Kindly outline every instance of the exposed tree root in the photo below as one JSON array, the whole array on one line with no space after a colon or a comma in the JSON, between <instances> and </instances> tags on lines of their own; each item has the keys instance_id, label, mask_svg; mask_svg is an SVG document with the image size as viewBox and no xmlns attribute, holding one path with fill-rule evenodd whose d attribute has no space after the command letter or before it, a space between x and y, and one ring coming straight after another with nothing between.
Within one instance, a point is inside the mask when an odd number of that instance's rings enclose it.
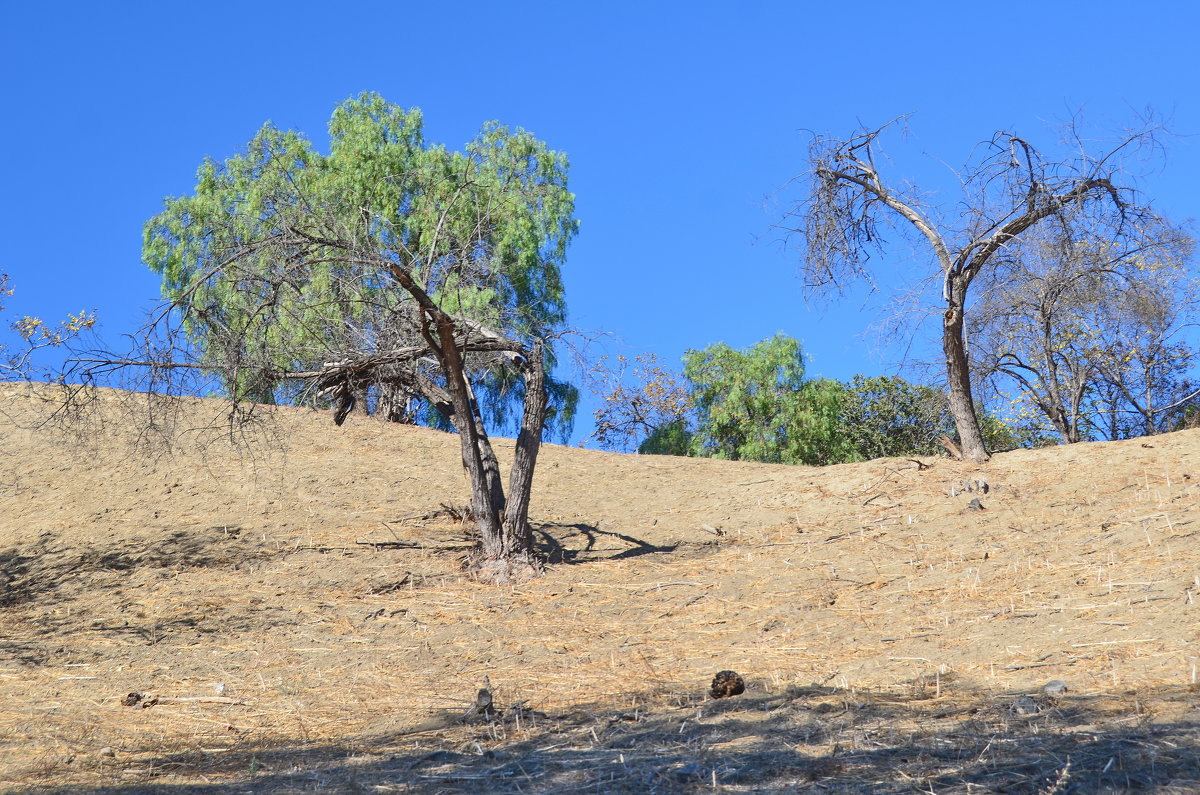
<instances>
[{"instance_id":1,"label":"exposed tree root","mask_svg":"<svg viewBox=\"0 0 1200 795\"><path fill-rule=\"evenodd\" d=\"M533 553L519 553L511 557L501 559L485 558L481 550L474 550L464 562L464 567L471 578L479 582L492 585L514 585L528 582L541 576L545 569L543 561Z\"/></svg>"}]
</instances>

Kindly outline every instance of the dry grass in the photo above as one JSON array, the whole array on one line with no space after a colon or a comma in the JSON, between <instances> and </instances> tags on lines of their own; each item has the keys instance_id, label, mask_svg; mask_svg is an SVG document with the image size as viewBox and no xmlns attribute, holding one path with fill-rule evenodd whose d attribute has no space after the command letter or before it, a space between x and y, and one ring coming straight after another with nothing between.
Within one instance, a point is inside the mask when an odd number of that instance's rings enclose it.
<instances>
[{"instance_id":1,"label":"dry grass","mask_svg":"<svg viewBox=\"0 0 1200 795\"><path fill-rule=\"evenodd\" d=\"M34 390L12 387L3 393L0 472L0 787L11 792L794 792L1193 792L1200 789L1197 626L1200 430L1133 442L1007 453L981 468L938 459L887 460L819 469L607 454L553 447L544 450L533 512L552 566L544 578L515 588L486 588L459 575L465 532L443 509L466 500L453 437L361 420L335 430L322 413L281 409L239 448L200 430L221 404L191 400L168 424L177 444L170 454L135 453L115 395L109 395L86 439L33 426L47 411ZM736 669L748 682L747 694L719 702L704 698L713 673ZM495 721L465 722L461 717L487 676L502 714ZM120 703L133 690L158 699L149 709ZM1066 681L1069 691L1055 699L1039 691L1051 679ZM959 493L962 480L986 479L989 493Z\"/></svg>"}]
</instances>

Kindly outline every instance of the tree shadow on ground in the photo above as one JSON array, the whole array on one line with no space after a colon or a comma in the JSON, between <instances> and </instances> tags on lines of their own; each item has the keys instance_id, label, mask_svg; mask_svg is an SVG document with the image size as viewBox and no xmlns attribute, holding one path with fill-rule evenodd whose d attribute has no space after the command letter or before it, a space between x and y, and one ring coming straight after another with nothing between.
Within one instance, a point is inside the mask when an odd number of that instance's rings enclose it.
<instances>
[{"instance_id":1,"label":"tree shadow on ground","mask_svg":"<svg viewBox=\"0 0 1200 795\"><path fill-rule=\"evenodd\" d=\"M859 793L1120 793L1127 792L1188 793L1200 791L1200 721L1188 718L1157 722L1135 712L1140 703L1194 707L1194 697L1181 690L1141 693L1122 702L1113 697L1034 697L1028 702L969 691L943 698L887 693L867 695L814 686L772 696L754 693L715 702L692 696L649 694L644 707L622 710L590 704L556 715L509 711L505 719L470 726L448 713L399 731L341 743L238 747L217 755L200 751L138 759L136 770L174 774L176 783L149 780L112 786L34 789L48 795L87 794L372 792L453 793L609 792L613 793L729 791L762 793L808 791ZM225 780L223 784L184 783L188 780Z\"/></svg>"},{"instance_id":2,"label":"tree shadow on ground","mask_svg":"<svg viewBox=\"0 0 1200 795\"><path fill-rule=\"evenodd\" d=\"M535 542L540 553L544 555L548 564L574 564L627 559L649 554L675 552L679 544L663 545L654 545L631 536L613 531L602 530L596 526L580 523L573 524L541 523L534 527ZM615 548L600 548L599 544L606 540L619 541L626 545L625 549Z\"/></svg>"},{"instance_id":3,"label":"tree shadow on ground","mask_svg":"<svg viewBox=\"0 0 1200 795\"><path fill-rule=\"evenodd\" d=\"M153 537L124 539L110 544L75 543L68 537L44 531L36 540L21 546L0 551L0 607L16 607L73 585L92 589L118 586L135 569L145 567L175 570L187 568L220 567L237 567L270 554L260 544L243 538L241 528L219 526L207 528L190 528L158 531Z\"/></svg>"}]
</instances>

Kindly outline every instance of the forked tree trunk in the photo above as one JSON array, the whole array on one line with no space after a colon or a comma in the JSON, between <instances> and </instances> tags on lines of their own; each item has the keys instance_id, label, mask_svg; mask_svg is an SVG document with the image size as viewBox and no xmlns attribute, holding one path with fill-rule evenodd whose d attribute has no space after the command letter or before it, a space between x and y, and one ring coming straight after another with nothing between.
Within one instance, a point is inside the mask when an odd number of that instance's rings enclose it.
<instances>
[{"instance_id":1,"label":"forked tree trunk","mask_svg":"<svg viewBox=\"0 0 1200 795\"><path fill-rule=\"evenodd\" d=\"M468 562L478 578L498 583L527 579L541 571L541 563L536 554L528 513L537 457L539 452L547 402L544 380L544 362L541 346L535 346L534 352L523 363L526 386L521 428L516 442L507 498L501 489L493 502L499 522L476 522L481 543ZM483 462L496 461L486 434L476 434Z\"/></svg>"},{"instance_id":2,"label":"forked tree trunk","mask_svg":"<svg viewBox=\"0 0 1200 795\"><path fill-rule=\"evenodd\" d=\"M526 380L525 400L521 430L517 440L508 498L504 492L498 462L472 396L461 353L456 347L453 322L446 316L438 319L439 357L454 408L454 424L459 432L462 456L472 492L470 510L479 538L479 546L468 559L468 566L479 579L500 584L529 579L541 570L528 520L528 513L533 478L548 398L545 391L543 354L540 344L521 364Z\"/></svg>"},{"instance_id":3,"label":"forked tree trunk","mask_svg":"<svg viewBox=\"0 0 1200 795\"><path fill-rule=\"evenodd\" d=\"M451 420L460 437L461 455L471 489L470 512L480 538L479 547L468 559L468 565L479 579L501 584L534 576L542 569L534 549L532 533L527 519L533 473L540 444L547 402L544 380L544 357L541 345L535 345L531 354L518 344L494 334L488 335L505 343L499 350L522 354L518 363L526 377L526 392L521 431L518 439L511 484L511 500L506 500L497 460L473 397L457 335L456 320L438 306L403 267L391 262L389 268L393 276L418 303L422 311L421 333L435 357L445 378L445 387L453 412Z\"/></svg>"}]
</instances>

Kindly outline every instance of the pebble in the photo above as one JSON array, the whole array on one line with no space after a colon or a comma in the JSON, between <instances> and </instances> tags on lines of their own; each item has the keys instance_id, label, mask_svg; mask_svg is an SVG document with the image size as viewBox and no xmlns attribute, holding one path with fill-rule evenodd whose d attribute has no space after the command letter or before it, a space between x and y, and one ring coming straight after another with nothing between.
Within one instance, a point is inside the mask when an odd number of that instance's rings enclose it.
<instances>
[{"instance_id":1,"label":"pebble","mask_svg":"<svg viewBox=\"0 0 1200 795\"><path fill-rule=\"evenodd\" d=\"M1029 696L1020 696L1014 700L1009 709L1012 714L1021 715L1029 715L1036 714L1043 709L1034 699Z\"/></svg>"},{"instance_id":2,"label":"pebble","mask_svg":"<svg viewBox=\"0 0 1200 795\"><path fill-rule=\"evenodd\" d=\"M1052 680L1042 687L1042 693L1047 696L1055 697L1065 694L1069 689L1066 683L1061 680Z\"/></svg>"}]
</instances>

